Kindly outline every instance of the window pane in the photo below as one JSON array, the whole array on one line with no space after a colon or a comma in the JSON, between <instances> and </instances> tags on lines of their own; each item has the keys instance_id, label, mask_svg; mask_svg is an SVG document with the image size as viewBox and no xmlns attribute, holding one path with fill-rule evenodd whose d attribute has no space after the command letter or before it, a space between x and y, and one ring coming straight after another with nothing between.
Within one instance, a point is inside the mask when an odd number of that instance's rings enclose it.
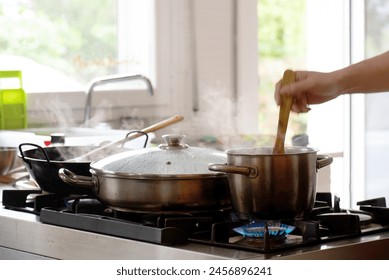
<instances>
[{"instance_id":1,"label":"window pane","mask_svg":"<svg viewBox=\"0 0 389 280\"><path fill-rule=\"evenodd\" d=\"M271 135L275 134L277 125L279 108L275 105L274 96L274 85L282 76L284 70L289 69L294 70L306 68L306 49L305 26L305 0L290 1L286 0L257 0L258 18L259 77L260 81L259 91L260 103L260 113L259 118L261 134ZM287 142L293 135L305 133L306 129L306 114L291 114L288 129L288 135Z\"/></svg>"},{"instance_id":2,"label":"window pane","mask_svg":"<svg viewBox=\"0 0 389 280\"><path fill-rule=\"evenodd\" d=\"M151 1L124 1L102 0L86 1L70 0L62 1L40 0L31 1L25 0L0 0L0 27L4 31L0 33L0 68L22 70L24 86L27 92L61 91L82 90L91 79L101 76L116 74L122 72L138 74L149 74L150 64L150 22L151 12L150 5ZM143 36L139 36L139 32L132 31L134 26L143 31ZM137 2L136 10L129 8ZM136 11L137 17L128 15ZM140 23L134 22L140 18L144 20Z\"/></svg>"},{"instance_id":3,"label":"window pane","mask_svg":"<svg viewBox=\"0 0 389 280\"><path fill-rule=\"evenodd\" d=\"M366 122L366 148L366 160L365 164L366 178L366 197L371 198L381 196L385 196L389 200L388 187L389 177L387 160L389 156L389 119L386 117L387 113L387 106L389 103L389 93L384 94L370 94L365 96ZM382 52L388 51L389 27L389 5L388 1L369 0L365 1L366 17L366 32L365 36L366 56L369 57L377 55Z\"/></svg>"}]
</instances>

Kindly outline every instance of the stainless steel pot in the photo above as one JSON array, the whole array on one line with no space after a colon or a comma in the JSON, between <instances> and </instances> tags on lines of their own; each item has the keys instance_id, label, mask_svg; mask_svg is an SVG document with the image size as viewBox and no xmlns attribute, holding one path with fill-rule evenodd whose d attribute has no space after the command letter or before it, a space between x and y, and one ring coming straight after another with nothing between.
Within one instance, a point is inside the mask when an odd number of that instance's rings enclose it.
<instances>
[{"instance_id":1,"label":"stainless steel pot","mask_svg":"<svg viewBox=\"0 0 389 280\"><path fill-rule=\"evenodd\" d=\"M17 148L15 147L0 147L0 175L5 175L9 173L11 171L15 164L15 162L17 158Z\"/></svg>"},{"instance_id":2,"label":"stainless steel pot","mask_svg":"<svg viewBox=\"0 0 389 280\"><path fill-rule=\"evenodd\" d=\"M259 147L261 148L233 149L227 151L227 164L209 164L209 170L228 173L230 186L230 193L232 206L241 219L301 219L307 216L312 210L314 203L316 191L316 176L317 170L327 165L331 164L333 159L329 155L318 156L316 149L304 147L293 147L285 148L285 154L272 154L273 147Z\"/></svg>"},{"instance_id":3,"label":"stainless steel pot","mask_svg":"<svg viewBox=\"0 0 389 280\"><path fill-rule=\"evenodd\" d=\"M99 161L91 163L90 170L92 177L77 175L66 169L59 170L59 176L66 183L77 186L92 189L97 198L111 208L127 211L137 211L141 212L160 211L195 210L223 207L230 204L229 196L228 179L225 173L208 171L209 162L225 163L227 158L225 153L214 150L187 146L180 143L182 137L175 135L164 135L166 144L156 147L130 151L111 156Z\"/></svg>"}]
</instances>

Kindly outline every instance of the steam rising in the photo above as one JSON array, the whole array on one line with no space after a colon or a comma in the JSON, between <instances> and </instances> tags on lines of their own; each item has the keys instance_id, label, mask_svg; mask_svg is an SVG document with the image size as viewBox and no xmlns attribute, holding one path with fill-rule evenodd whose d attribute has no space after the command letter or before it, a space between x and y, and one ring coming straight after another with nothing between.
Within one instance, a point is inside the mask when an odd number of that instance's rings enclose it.
<instances>
[{"instance_id":1,"label":"steam rising","mask_svg":"<svg viewBox=\"0 0 389 280\"><path fill-rule=\"evenodd\" d=\"M231 90L219 84L212 86L204 86L200 87L199 104L200 111L194 113L192 117L185 117L184 121L174 126L175 133L182 133L186 135L186 141L189 142L195 139L200 139L208 136L218 140L218 149L226 149L234 147L242 147L250 145L246 139L243 139L242 135L239 135L237 131L238 122L237 118L239 111L236 103L231 96Z\"/></svg>"},{"instance_id":2,"label":"steam rising","mask_svg":"<svg viewBox=\"0 0 389 280\"><path fill-rule=\"evenodd\" d=\"M39 100L36 105L35 105L38 109L43 115L43 119L47 121L52 125L59 128L65 128L69 126L69 124L73 124L74 122L73 112L69 105L61 101L59 97L52 97L48 98L43 98Z\"/></svg>"},{"instance_id":3,"label":"steam rising","mask_svg":"<svg viewBox=\"0 0 389 280\"><path fill-rule=\"evenodd\" d=\"M37 100L34 107L38 108L37 112L32 112L29 116L30 120L35 118L47 120L48 124L44 127L50 126L48 127L46 133L44 128L40 133L47 135L49 140L49 134L53 132L65 133L65 137L78 136L70 134L73 132L67 130L68 128L83 127L85 124L77 124L75 112L69 105L56 95L52 95L47 98ZM53 160L67 161L79 157L88 152L111 141L119 140L120 135L115 135L106 142L100 142L100 141L84 147L81 146L67 149L58 149L60 159L56 156ZM97 108L105 108L95 111L90 122L91 126L97 123L100 123L108 119L112 118L112 110L106 106L110 104L107 100L103 101L97 105ZM128 148L114 147L110 147L81 160L91 162L99 160L113 154L125 151L128 151ZM139 120L134 120L130 123L129 121L123 125L131 128L127 130L135 130L143 128L143 121ZM140 141L139 148L143 145L145 137L142 136ZM99 127L96 129L107 129L107 127ZM43 115L37 116L38 112ZM38 144L44 147L43 143ZM43 153L39 152L37 155ZM125 135L123 135L124 140Z\"/></svg>"},{"instance_id":4,"label":"steam rising","mask_svg":"<svg viewBox=\"0 0 389 280\"><path fill-rule=\"evenodd\" d=\"M238 107L232 96L232 90L220 84L216 84L211 86L202 84L199 88L199 112L193 112L190 102L188 102L187 107L182 109L185 113L185 119L181 122L157 132L157 143L162 141L160 135L168 133L173 133L185 135L185 142L192 146L203 145L212 145L221 150L232 148L254 146L257 139L249 139L238 134L238 121L237 117L239 114ZM50 121L54 126L59 128L58 132L69 127L83 126L83 124L76 124L76 118L74 114L79 113L83 114L83 108L81 112L75 112L64 102L58 97L43 99L39 104L44 113L45 119ZM114 109L119 111L119 115L123 115L128 118L121 120L120 129L129 130L138 130L150 125L161 120L161 118L156 116L154 120L145 120L137 118L140 108L134 108ZM94 125L114 118L113 110L108 107L110 103L108 99L93 107L104 109L98 109L93 112L92 117L89 122L90 126L94 128Z\"/></svg>"}]
</instances>

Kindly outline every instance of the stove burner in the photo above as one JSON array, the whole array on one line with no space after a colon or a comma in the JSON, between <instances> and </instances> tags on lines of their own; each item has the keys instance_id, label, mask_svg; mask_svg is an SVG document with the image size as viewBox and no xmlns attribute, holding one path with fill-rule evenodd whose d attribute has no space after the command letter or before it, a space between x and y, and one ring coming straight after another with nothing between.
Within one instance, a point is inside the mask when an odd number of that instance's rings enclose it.
<instances>
[{"instance_id":1,"label":"stove burner","mask_svg":"<svg viewBox=\"0 0 389 280\"><path fill-rule=\"evenodd\" d=\"M281 239L286 237L286 235L291 233L296 227L281 223L281 221L270 220L268 221L254 221L248 224L232 229L236 232L247 238L264 238L267 232L271 238L276 237Z\"/></svg>"},{"instance_id":2,"label":"stove burner","mask_svg":"<svg viewBox=\"0 0 389 280\"><path fill-rule=\"evenodd\" d=\"M253 221L241 220L231 208L197 211L188 213L181 211L138 212L119 211L108 207L93 197L81 196L62 197L52 194L45 194L38 190L18 190L3 190L3 205L6 209L29 212L40 216L39 222L70 228L147 242L170 245L188 242L212 246L263 253L275 252L315 244L379 232L389 230L389 208L386 208L386 202L382 198L360 202L360 210L344 210L340 208L338 197L333 200L331 194L318 192L314 209L307 219L301 220L272 220L268 221L262 220Z\"/></svg>"}]
</instances>

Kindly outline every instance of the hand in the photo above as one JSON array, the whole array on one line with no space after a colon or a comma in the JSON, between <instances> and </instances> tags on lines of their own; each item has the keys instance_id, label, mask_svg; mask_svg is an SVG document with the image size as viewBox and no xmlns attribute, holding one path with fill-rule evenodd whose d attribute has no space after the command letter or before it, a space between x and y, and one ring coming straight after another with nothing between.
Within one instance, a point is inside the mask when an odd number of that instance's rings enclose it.
<instances>
[{"instance_id":1,"label":"hand","mask_svg":"<svg viewBox=\"0 0 389 280\"><path fill-rule=\"evenodd\" d=\"M295 71L296 75L296 82L285 86L281 87L281 80L276 84L274 96L277 104L280 105L281 95L292 96L293 100L291 111L298 113L305 113L310 110L309 105L323 103L339 96L337 82L336 72L326 73L307 71Z\"/></svg>"}]
</instances>

